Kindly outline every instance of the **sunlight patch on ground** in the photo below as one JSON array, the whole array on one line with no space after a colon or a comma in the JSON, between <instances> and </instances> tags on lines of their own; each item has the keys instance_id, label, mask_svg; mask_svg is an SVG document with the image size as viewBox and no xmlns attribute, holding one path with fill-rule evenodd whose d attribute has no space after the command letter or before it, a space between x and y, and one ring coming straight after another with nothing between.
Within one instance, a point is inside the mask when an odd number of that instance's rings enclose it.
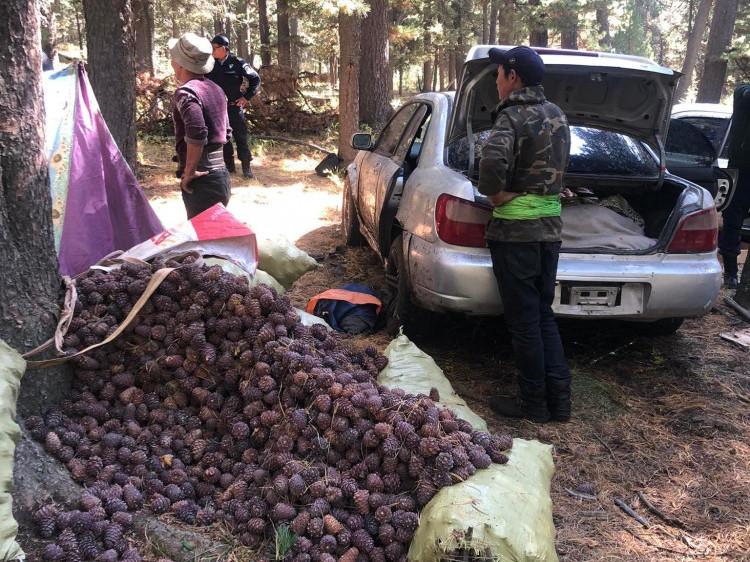
<instances>
[{"instance_id":1,"label":"sunlight patch on ground","mask_svg":"<svg viewBox=\"0 0 750 562\"><path fill-rule=\"evenodd\" d=\"M285 159L280 162L282 170L288 172L305 172L316 166L319 160L304 156L297 159Z\"/></svg>"}]
</instances>

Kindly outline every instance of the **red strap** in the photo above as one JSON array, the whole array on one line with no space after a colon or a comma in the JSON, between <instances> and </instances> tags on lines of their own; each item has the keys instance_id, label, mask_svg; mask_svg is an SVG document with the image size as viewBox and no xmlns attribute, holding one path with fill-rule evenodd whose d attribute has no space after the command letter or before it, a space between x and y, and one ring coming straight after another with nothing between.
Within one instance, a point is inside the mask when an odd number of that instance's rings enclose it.
<instances>
[{"instance_id":1,"label":"red strap","mask_svg":"<svg viewBox=\"0 0 750 562\"><path fill-rule=\"evenodd\" d=\"M379 315L382 305L381 300L374 296L369 294L341 289L330 289L312 297L306 308L307 313L312 314L317 303L320 299L326 299L346 301L356 304L372 304L376 305L376 315Z\"/></svg>"}]
</instances>

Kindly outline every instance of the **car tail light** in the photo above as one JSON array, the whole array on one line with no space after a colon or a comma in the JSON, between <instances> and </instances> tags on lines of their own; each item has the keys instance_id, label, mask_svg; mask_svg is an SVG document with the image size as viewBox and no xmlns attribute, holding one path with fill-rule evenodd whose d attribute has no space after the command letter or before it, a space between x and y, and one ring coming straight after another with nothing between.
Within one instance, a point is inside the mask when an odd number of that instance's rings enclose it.
<instances>
[{"instance_id":1,"label":"car tail light","mask_svg":"<svg viewBox=\"0 0 750 562\"><path fill-rule=\"evenodd\" d=\"M716 249L718 237L718 218L715 206L711 208L692 213L682 218L675 234L667 249L668 253L699 253L710 252Z\"/></svg>"},{"instance_id":2,"label":"car tail light","mask_svg":"<svg viewBox=\"0 0 750 562\"><path fill-rule=\"evenodd\" d=\"M436 220L437 234L442 241L454 245L474 247L485 247L485 227L491 216L491 208L449 195L443 194L438 197L436 208Z\"/></svg>"}]
</instances>

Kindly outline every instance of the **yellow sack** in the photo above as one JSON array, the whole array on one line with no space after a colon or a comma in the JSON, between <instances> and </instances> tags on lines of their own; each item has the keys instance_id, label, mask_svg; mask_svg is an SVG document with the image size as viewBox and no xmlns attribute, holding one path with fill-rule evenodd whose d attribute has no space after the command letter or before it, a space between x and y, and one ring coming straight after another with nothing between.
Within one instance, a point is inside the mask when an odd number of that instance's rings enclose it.
<instances>
[{"instance_id":1,"label":"yellow sack","mask_svg":"<svg viewBox=\"0 0 750 562\"><path fill-rule=\"evenodd\" d=\"M472 552L483 558L488 556L497 562L558 562L554 541L556 533L552 519L550 489L554 466L550 446L536 441L514 439L508 463L503 465L493 464L488 468L479 470L464 482L441 489L424 508L408 554L409 562L433 562L454 560L457 550ZM440 392L440 404L471 423L476 430L487 431L487 425L456 393L434 360L401 334L389 344L384 353L390 362L378 377L379 383L390 388L401 388L408 393L428 395L433 386Z\"/></svg>"},{"instance_id":2,"label":"yellow sack","mask_svg":"<svg viewBox=\"0 0 750 562\"><path fill-rule=\"evenodd\" d=\"M12 510L13 471L15 446L21 436L20 427L15 423L16 403L20 388L20 382L25 369L25 362L19 354L7 345L4 341L0 340L0 561L4 562L24 558L24 553L15 540L18 529L18 525L13 516Z\"/></svg>"}]
</instances>

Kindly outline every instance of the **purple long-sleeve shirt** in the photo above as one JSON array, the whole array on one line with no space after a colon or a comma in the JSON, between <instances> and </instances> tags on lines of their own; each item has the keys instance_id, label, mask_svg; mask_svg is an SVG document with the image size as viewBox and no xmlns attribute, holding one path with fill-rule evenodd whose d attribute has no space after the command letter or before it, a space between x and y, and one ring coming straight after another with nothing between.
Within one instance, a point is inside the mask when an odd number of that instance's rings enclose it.
<instances>
[{"instance_id":1,"label":"purple long-sleeve shirt","mask_svg":"<svg viewBox=\"0 0 750 562\"><path fill-rule=\"evenodd\" d=\"M214 144L223 145L227 140L231 132L227 114L227 99L222 89L213 82L204 78L190 80L176 90L174 94L174 104L173 117L175 132L175 148L179 156L181 164L185 162L187 150L186 143L201 145Z\"/></svg>"}]
</instances>

